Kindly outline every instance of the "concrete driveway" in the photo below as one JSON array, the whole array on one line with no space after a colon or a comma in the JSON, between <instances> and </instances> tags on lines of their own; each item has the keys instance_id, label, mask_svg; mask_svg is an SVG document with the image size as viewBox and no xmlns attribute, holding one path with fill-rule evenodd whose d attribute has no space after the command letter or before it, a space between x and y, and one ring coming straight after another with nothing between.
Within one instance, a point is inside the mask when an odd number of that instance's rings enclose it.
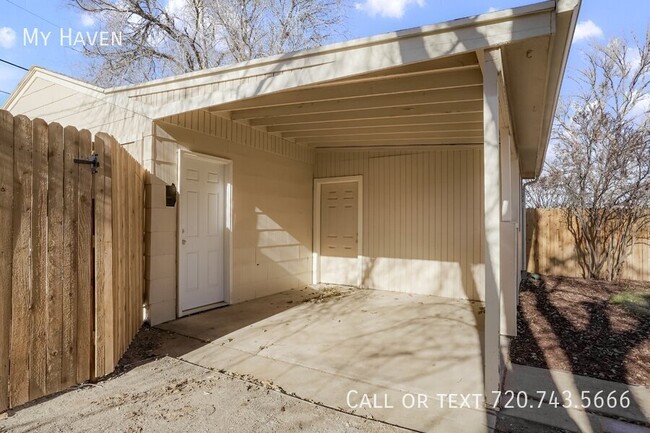
<instances>
[{"instance_id":1,"label":"concrete driveway","mask_svg":"<svg viewBox=\"0 0 650 433\"><path fill-rule=\"evenodd\" d=\"M275 386L302 399L419 431L450 431L481 432L486 430L487 416L482 407L483 384L481 343L483 332L483 308L481 303L383 291L321 286L289 291L165 323L160 328L200 340L205 344L180 356L185 360L204 367L252 378Z\"/></svg>"},{"instance_id":2,"label":"concrete driveway","mask_svg":"<svg viewBox=\"0 0 650 433\"><path fill-rule=\"evenodd\" d=\"M245 432L268 433L293 433L316 432L339 433L407 433L407 430L322 407L287 395L271 387L232 377L170 357L162 357L140 365L125 372L111 376L94 385L82 385L62 393L39 400L0 415L0 432L23 433L86 433L90 432L115 433L138 433L144 432L167 433L185 432L200 433L240 433ZM180 343L180 347L187 347L192 342L183 341L183 337L172 337L170 342L165 334L162 343Z\"/></svg>"}]
</instances>

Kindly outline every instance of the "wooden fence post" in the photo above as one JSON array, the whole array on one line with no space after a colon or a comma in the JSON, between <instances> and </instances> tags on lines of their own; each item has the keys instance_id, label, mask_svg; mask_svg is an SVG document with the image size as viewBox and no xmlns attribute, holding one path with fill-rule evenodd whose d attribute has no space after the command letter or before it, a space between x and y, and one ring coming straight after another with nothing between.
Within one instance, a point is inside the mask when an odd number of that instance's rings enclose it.
<instances>
[{"instance_id":1,"label":"wooden fence post","mask_svg":"<svg viewBox=\"0 0 650 433\"><path fill-rule=\"evenodd\" d=\"M13 214L13 168L14 164L13 147L13 117L9 112L0 110L0 166L6 168L0 171L0 225L3 229L4 236L0 236L0 412L9 408L9 358L12 311L12 276L13 246L12 242Z\"/></svg>"},{"instance_id":2,"label":"wooden fence post","mask_svg":"<svg viewBox=\"0 0 650 433\"><path fill-rule=\"evenodd\" d=\"M77 203L77 218L78 226L77 249L79 259L77 269L78 288L77 295L76 347L77 361L76 382L80 383L87 380L91 377L91 351L94 351L94 340L92 334L94 327L94 315L92 302L94 286L92 278L93 252L91 245L92 231L91 233L92 204L91 200L93 176L90 165L79 165ZM80 130L79 135L79 158L86 159L90 157L91 151L91 133L87 130Z\"/></svg>"},{"instance_id":3,"label":"wooden fence post","mask_svg":"<svg viewBox=\"0 0 650 433\"><path fill-rule=\"evenodd\" d=\"M47 358L45 340L46 342L46 302L47 272L46 266L47 248L47 195L48 173L48 124L41 119L34 119L33 124L33 186L32 227L31 231L32 241L31 270L32 279L31 326L29 362L30 366L30 385L29 396L30 400L45 395L46 391L46 364Z\"/></svg>"},{"instance_id":4,"label":"wooden fence post","mask_svg":"<svg viewBox=\"0 0 650 433\"><path fill-rule=\"evenodd\" d=\"M63 195L64 173L64 151L63 126L53 122L49 127L48 186L48 194L47 198L48 216L47 229L48 233L47 248L47 277L46 300L47 322L46 342L47 358L47 373L46 388L48 394L62 390L62 373L63 336L62 332L63 314L63 253L64 231L63 227L64 215L64 199Z\"/></svg>"},{"instance_id":5,"label":"wooden fence post","mask_svg":"<svg viewBox=\"0 0 650 433\"><path fill-rule=\"evenodd\" d=\"M29 400L29 380L30 320L30 308L32 300L32 290L30 278L30 252L32 205L32 184L33 180L32 163L32 122L24 116L16 116L14 120L14 157L13 236L12 295L11 299L12 317L10 353L9 399L12 407L25 403Z\"/></svg>"},{"instance_id":6,"label":"wooden fence post","mask_svg":"<svg viewBox=\"0 0 650 433\"><path fill-rule=\"evenodd\" d=\"M77 359L76 348L76 332L78 277L77 271L78 261L78 222L77 218L78 208L77 200L79 167L73 160L79 157L79 140L77 128L68 126L64 128L64 234L63 277L64 281L63 300L63 323L62 328L63 342L62 365L62 382L64 387L76 385L76 363Z\"/></svg>"}]
</instances>

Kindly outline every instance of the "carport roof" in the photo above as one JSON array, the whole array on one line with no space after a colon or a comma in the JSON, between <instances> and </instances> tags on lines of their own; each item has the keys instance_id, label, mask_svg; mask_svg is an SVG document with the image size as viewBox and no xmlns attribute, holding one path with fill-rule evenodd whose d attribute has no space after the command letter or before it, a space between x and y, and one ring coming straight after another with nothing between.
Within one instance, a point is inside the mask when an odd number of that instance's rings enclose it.
<instances>
[{"instance_id":1,"label":"carport roof","mask_svg":"<svg viewBox=\"0 0 650 433\"><path fill-rule=\"evenodd\" d=\"M522 177L534 177L540 173L550 134L550 129L581 0L555 0L321 47L152 81L140 84L103 89L41 68L33 67L4 105L9 110L30 81L39 76L156 120L195 110L206 110L313 148L440 145L458 144L481 145L483 137L481 57L484 50L499 47L502 51L507 117L520 159Z\"/></svg>"}]
</instances>

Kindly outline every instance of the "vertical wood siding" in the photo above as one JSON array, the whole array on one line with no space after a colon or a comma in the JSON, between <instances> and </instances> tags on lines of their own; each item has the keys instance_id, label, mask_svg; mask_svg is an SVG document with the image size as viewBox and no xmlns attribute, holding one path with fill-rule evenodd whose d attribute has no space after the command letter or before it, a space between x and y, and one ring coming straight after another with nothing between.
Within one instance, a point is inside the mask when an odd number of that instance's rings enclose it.
<instances>
[{"instance_id":1,"label":"vertical wood siding","mask_svg":"<svg viewBox=\"0 0 650 433\"><path fill-rule=\"evenodd\" d=\"M316 178L362 175L364 188L363 200L364 218L363 225L364 287L467 299L482 299L481 287L483 268L482 152L480 148L467 148L457 149L443 148L423 151L323 151L316 154L315 174Z\"/></svg>"}]
</instances>

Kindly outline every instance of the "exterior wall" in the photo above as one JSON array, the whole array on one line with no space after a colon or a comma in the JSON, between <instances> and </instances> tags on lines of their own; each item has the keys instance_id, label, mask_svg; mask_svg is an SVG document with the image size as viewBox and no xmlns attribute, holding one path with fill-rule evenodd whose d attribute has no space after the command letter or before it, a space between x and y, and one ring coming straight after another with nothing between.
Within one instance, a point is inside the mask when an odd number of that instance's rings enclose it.
<instances>
[{"instance_id":1,"label":"exterior wall","mask_svg":"<svg viewBox=\"0 0 650 433\"><path fill-rule=\"evenodd\" d=\"M424 151L351 151L324 151L316 153L315 178L355 175L363 175L363 249L364 263L363 286L371 288L467 299L482 299L484 263L483 258L483 168L482 149L475 147L448 146Z\"/></svg>"},{"instance_id":2,"label":"exterior wall","mask_svg":"<svg viewBox=\"0 0 650 433\"><path fill-rule=\"evenodd\" d=\"M501 213L500 232L500 288L501 310L501 335L516 336L517 328L516 318L521 270L520 266L522 253L521 244L522 237L521 222L521 179L519 169L519 158L512 138L507 128L502 128L500 132ZM502 113L499 118L503 119L507 116Z\"/></svg>"},{"instance_id":3,"label":"exterior wall","mask_svg":"<svg viewBox=\"0 0 650 433\"><path fill-rule=\"evenodd\" d=\"M148 304L148 312L150 324L154 325L175 319L176 315L176 254L177 216L176 207L166 207L166 184L154 175L148 174L145 180L145 291Z\"/></svg>"},{"instance_id":4,"label":"exterior wall","mask_svg":"<svg viewBox=\"0 0 650 433\"><path fill-rule=\"evenodd\" d=\"M177 150L182 149L233 160L233 207L234 211L232 260L233 266L230 302L235 303L268 295L295 287L301 287L311 282L312 224L312 204L313 154L307 149L269 135L203 112L177 116L155 125L155 173L166 183L177 183ZM232 140L224 139L223 136L230 136Z\"/></svg>"},{"instance_id":5,"label":"exterior wall","mask_svg":"<svg viewBox=\"0 0 650 433\"><path fill-rule=\"evenodd\" d=\"M151 119L121 105L102 100L90 94L79 91L42 77L36 77L28 86L22 96L16 100L11 109L12 114L17 115L22 114L32 118L36 117L43 119L48 123L57 122L64 126L72 125L80 129L88 129L94 134L101 132L107 132L123 145L135 159L144 165L147 170L151 171Z\"/></svg>"}]
</instances>

